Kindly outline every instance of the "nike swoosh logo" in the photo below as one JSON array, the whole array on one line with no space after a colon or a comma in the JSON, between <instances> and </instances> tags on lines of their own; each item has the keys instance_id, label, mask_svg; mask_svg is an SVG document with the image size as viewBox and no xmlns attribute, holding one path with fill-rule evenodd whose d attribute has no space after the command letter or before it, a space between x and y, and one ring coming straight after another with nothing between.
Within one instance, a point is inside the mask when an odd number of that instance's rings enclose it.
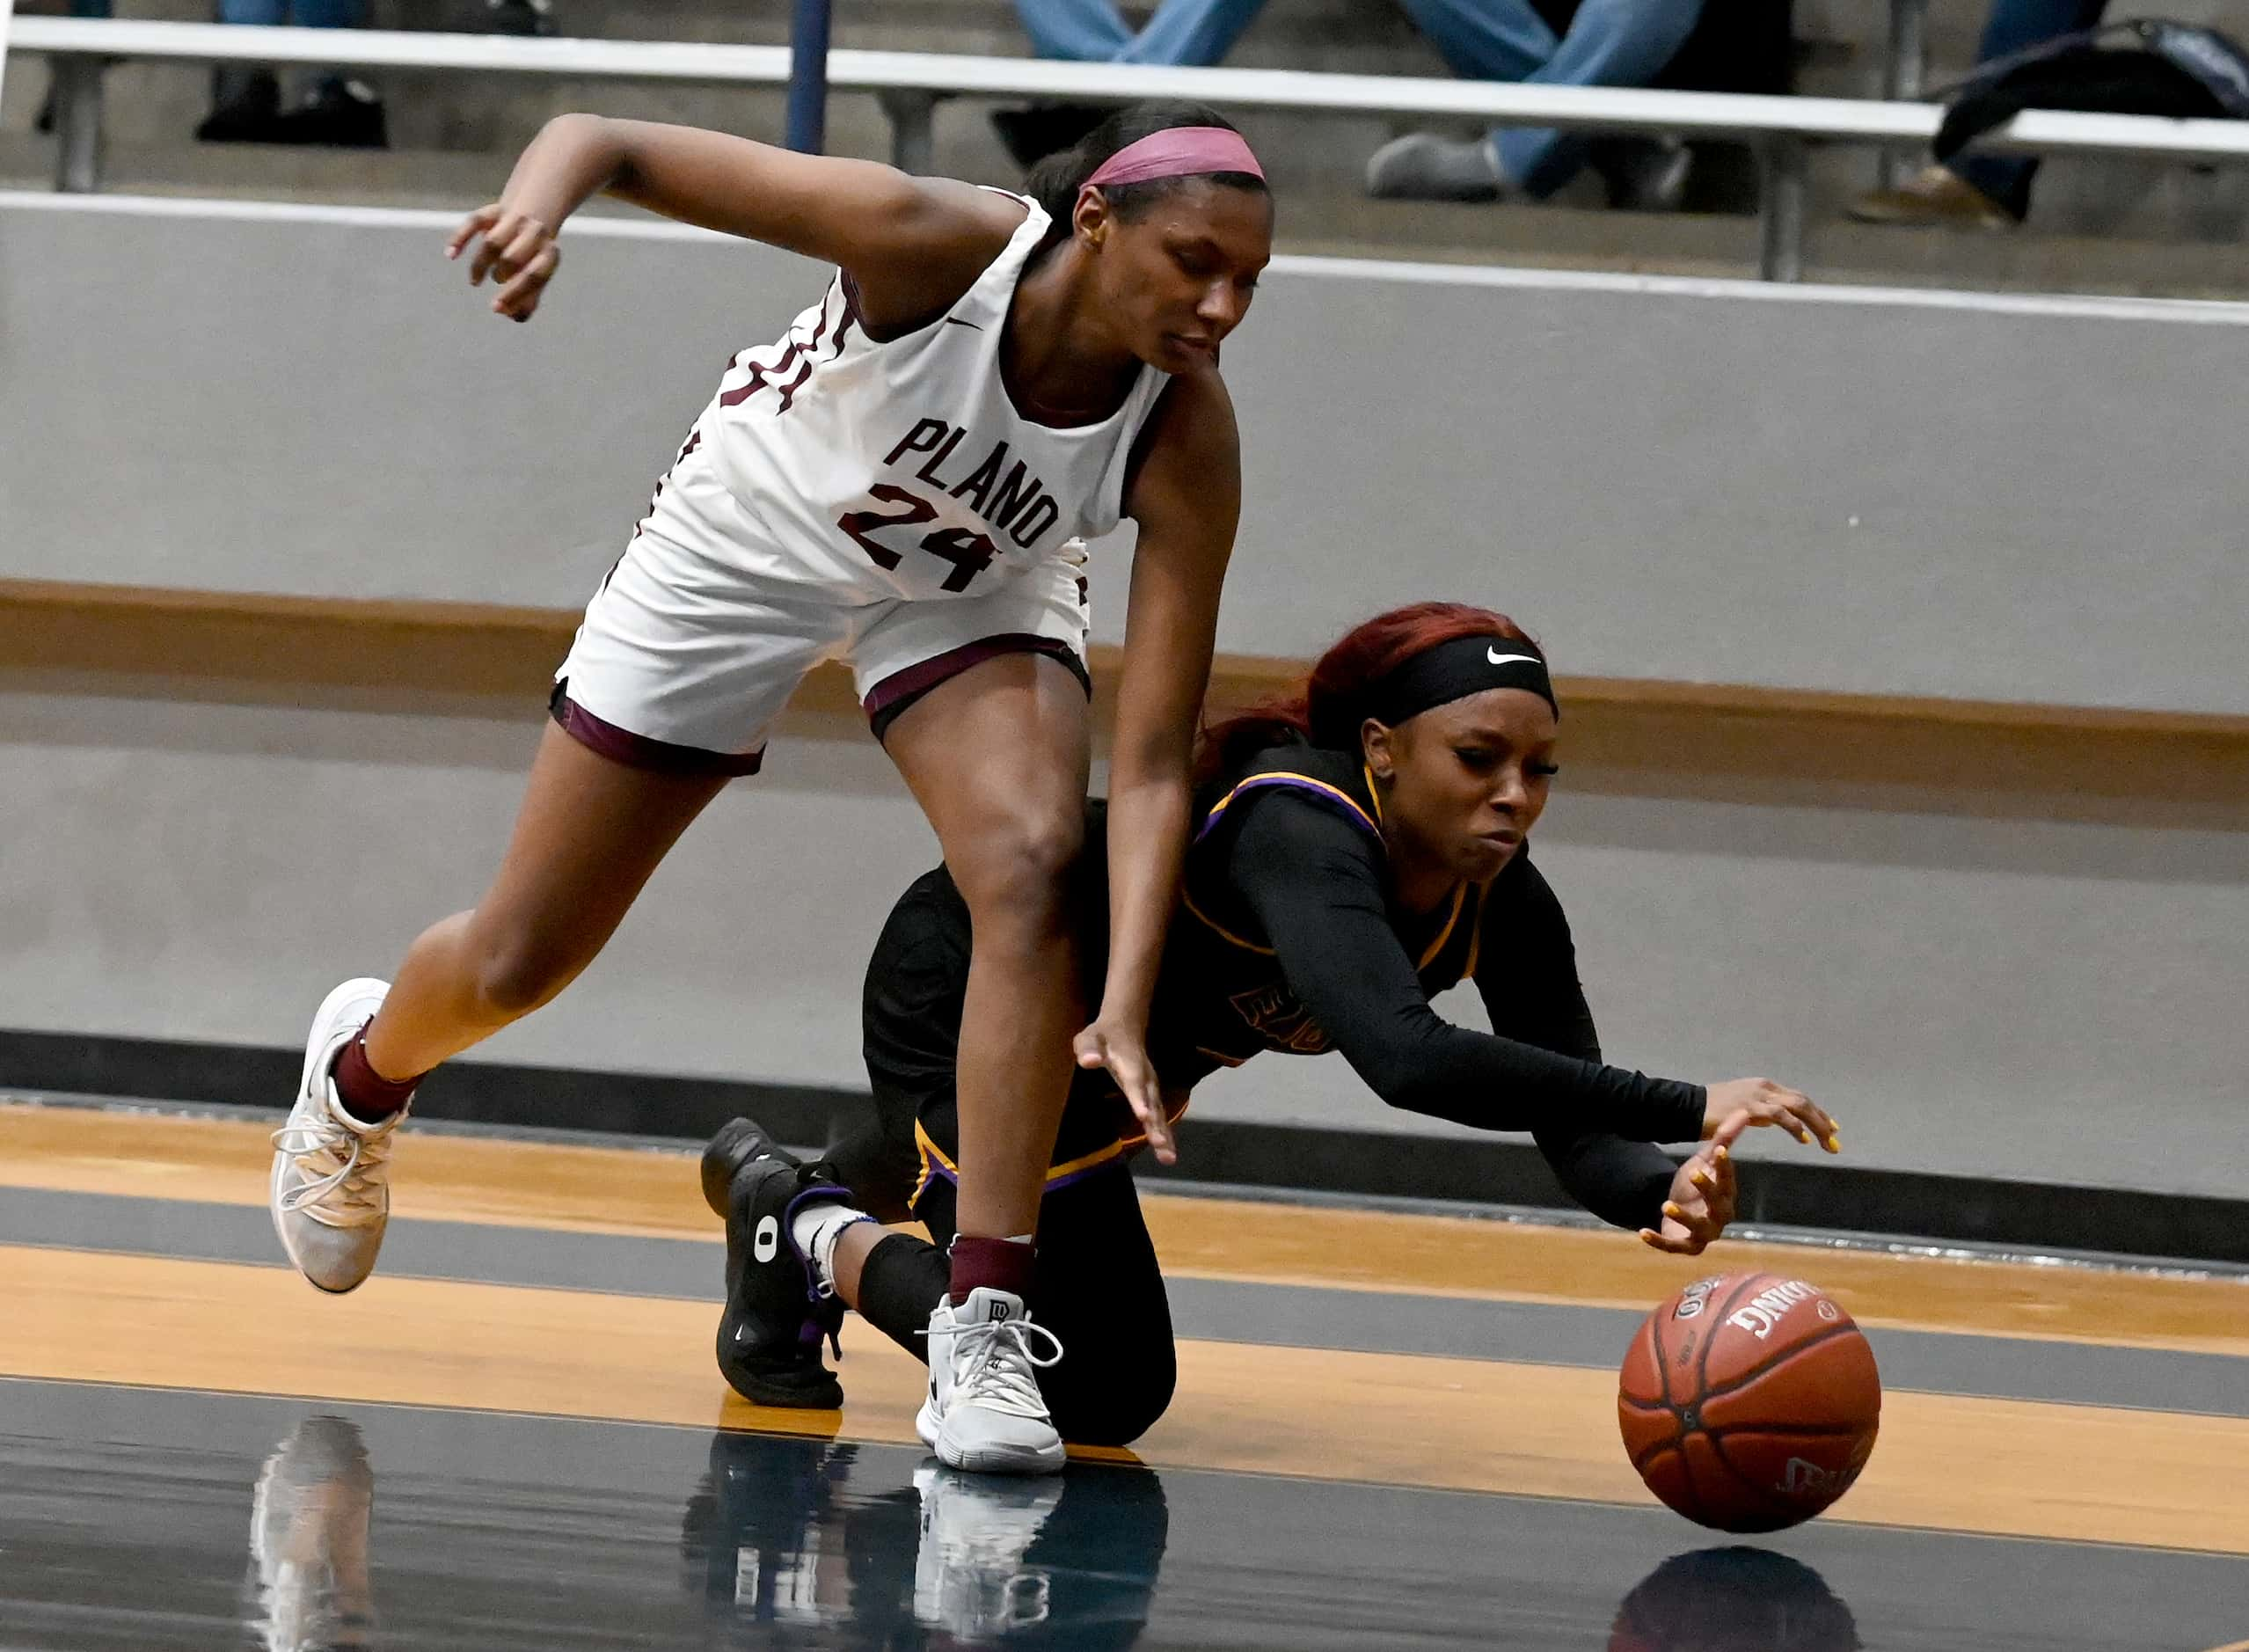
<instances>
[{"instance_id":1,"label":"nike swoosh logo","mask_svg":"<svg viewBox=\"0 0 2249 1652\"><path fill-rule=\"evenodd\" d=\"M1487 648L1487 662L1494 666L1509 662L1519 662L1536 663L1544 663L1537 656L1517 654L1501 654L1495 650Z\"/></svg>"},{"instance_id":2,"label":"nike swoosh logo","mask_svg":"<svg viewBox=\"0 0 2249 1652\"><path fill-rule=\"evenodd\" d=\"M981 325L953 317L946 317L946 325L955 325L979 331L984 330Z\"/></svg>"}]
</instances>

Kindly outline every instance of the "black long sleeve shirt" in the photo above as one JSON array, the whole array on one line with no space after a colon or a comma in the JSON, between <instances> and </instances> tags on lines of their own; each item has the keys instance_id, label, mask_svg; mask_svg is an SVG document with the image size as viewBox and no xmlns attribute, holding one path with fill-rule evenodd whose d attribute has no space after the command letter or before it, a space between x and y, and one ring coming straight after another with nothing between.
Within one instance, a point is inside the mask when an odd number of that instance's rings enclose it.
<instances>
[{"instance_id":1,"label":"black long sleeve shirt","mask_svg":"<svg viewBox=\"0 0 2249 1652\"><path fill-rule=\"evenodd\" d=\"M1281 776L1240 796L1191 852L1187 910L1177 922L1150 1028L1159 1068L1168 1077L1244 1059L1255 1049L1336 1049L1387 1104L1479 1129L1529 1131L1570 1195L1603 1219L1630 1228L1655 1224L1676 1168L1651 1143L1696 1141L1707 1100L1703 1087L1604 1064L1561 906L1538 870L1521 853L1493 883L1429 916L1404 913L1391 901L1384 848L1359 800L1315 777ZM1490 1034L1447 1022L1428 1000L1471 971L1494 1028ZM1303 751L1289 761L1344 778ZM1182 1020L1194 1033L1193 1056L1179 1047Z\"/></svg>"}]
</instances>

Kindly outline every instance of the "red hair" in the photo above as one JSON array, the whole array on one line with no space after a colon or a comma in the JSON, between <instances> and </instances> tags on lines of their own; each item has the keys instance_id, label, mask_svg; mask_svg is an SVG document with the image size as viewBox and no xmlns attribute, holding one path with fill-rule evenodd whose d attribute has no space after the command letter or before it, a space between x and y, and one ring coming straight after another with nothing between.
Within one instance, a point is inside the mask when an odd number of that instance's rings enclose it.
<instances>
[{"instance_id":1,"label":"red hair","mask_svg":"<svg viewBox=\"0 0 2249 1652\"><path fill-rule=\"evenodd\" d=\"M1194 766L1198 782L1209 780L1266 748L1300 738L1317 747L1357 752L1369 691L1402 664L1428 649L1466 636L1496 636L1544 657L1537 644L1507 615L1465 604L1430 601L1391 610L1364 621L1323 653L1301 686L1202 728Z\"/></svg>"}]
</instances>

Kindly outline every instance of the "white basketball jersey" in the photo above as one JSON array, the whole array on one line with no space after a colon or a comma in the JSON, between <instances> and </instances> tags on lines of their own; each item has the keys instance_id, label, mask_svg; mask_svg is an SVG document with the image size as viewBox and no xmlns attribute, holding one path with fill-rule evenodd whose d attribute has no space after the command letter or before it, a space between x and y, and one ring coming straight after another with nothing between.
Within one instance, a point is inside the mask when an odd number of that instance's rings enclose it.
<instances>
[{"instance_id":1,"label":"white basketball jersey","mask_svg":"<svg viewBox=\"0 0 2249 1652\"><path fill-rule=\"evenodd\" d=\"M801 313L781 341L739 353L697 428L726 485L772 535L779 577L828 588L856 588L872 597L938 598L981 590L1037 564L1082 552L1072 542L1105 534L1118 525L1130 450L1169 376L1145 366L1120 409L1100 423L1059 429L1023 417L1003 382L999 356L1003 329L1019 276L1050 220L1028 201L1026 218L999 255L941 319L887 343L869 340L847 281L840 272L821 303Z\"/></svg>"}]
</instances>

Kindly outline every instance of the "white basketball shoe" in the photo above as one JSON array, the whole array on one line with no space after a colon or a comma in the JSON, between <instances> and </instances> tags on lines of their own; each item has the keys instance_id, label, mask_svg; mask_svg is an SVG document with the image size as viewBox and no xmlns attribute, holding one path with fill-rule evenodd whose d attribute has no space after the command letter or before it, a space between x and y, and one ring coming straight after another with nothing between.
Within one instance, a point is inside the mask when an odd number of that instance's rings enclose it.
<instances>
[{"instance_id":1,"label":"white basketball shoe","mask_svg":"<svg viewBox=\"0 0 2249 1652\"><path fill-rule=\"evenodd\" d=\"M983 1473L1048 1475L1062 1469L1066 1454L1038 1385L1037 1371L1058 1363L1064 1351L1053 1332L1031 1321L1019 1296L979 1287L957 1308L942 1297L928 1322L930 1387L916 1423L920 1439L949 1467ZM1042 1339L1050 1353L1033 1352L1033 1339Z\"/></svg>"},{"instance_id":2,"label":"white basketball shoe","mask_svg":"<svg viewBox=\"0 0 2249 1652\"><path fill-rule=\"evenodd\" d=\"M1025 1565L1027 1552L1063 1493L1060 1481L1003 1480L963 1474L926 1461L913 1475L922 1502L912 1607L916 1621L971 1644L982 1644L1047 1622L1050 1615L1050 1576L1045 1568Z\"/></svg>"},{"instance_id":3,"label":"white basketball shoe","mask_svg":"<svg viewBox=\"0 0 2249 1652\"><path fill-rule=\"evenodd\" d=\"M341 1294L360 1285L372 1273L388 1221L389 1153L405 1109L371 1125L350 1116L336 1093L330 1071L339 1053L380 1007L387 992L387 983L361 977L340 984L324 1000L309 1035L299 1091L285 1127L274 1133L269 1204L274 1227L290 1259L310 1283L325 1291Z\"/></svg>"}]
</instances>

